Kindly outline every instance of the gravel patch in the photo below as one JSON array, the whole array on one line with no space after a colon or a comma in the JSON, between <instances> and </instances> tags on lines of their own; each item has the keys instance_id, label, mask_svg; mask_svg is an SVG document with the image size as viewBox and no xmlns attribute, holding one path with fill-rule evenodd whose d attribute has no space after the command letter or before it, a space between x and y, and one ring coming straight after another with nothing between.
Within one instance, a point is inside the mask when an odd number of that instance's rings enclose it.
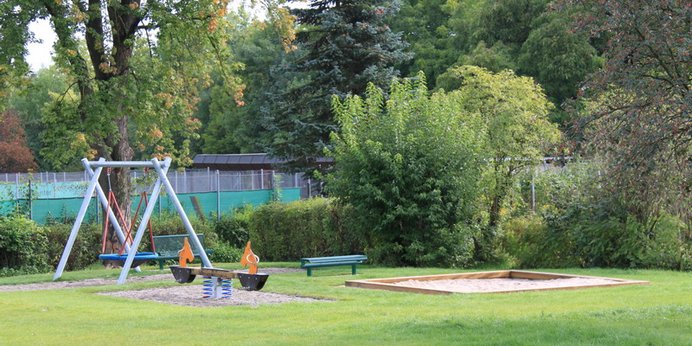
<instances>
[{"instance_id":1,"label":"gravel patch","mask_svg":"<svg viewBox=\"0 0 692 346\"><path fill-rule=\"evenodd\" d=\"M256 306L266 304L278 304L292 302L329 302L330 300L288 295L259 291L248 291L234 287L230 298L220 299L208 299L202 298L202 280L200 279L190 284L182 284L169 287L98 293L100 295L152 301L176 305L202 307L213 307L235 305L245 305ZM110 285L115 285L118 279L88 279L79 281L63 281L18 285L0 285L0 292L64 289ZM144 276L132 276L127 279L127 283L174 280L171 273ZM262 273L277 274L302 271L301 269L289 268L263 268ZM239 285L239 281L235 280L234 284Z\"/></svg>"},{"instance_id":2,"label":"gravel patch","mask_svg":"<svg viewBox=\"0 0 692 346\"><path fill-rule=\"evenodd\" d=\"M292 302L302 302L306 303L321 302L328 302L328 300L257 291L248 291L233 287L231 298L217 299L202 298L202 284L191 283L170 287L128 291L108 292L98 293L101 295L105 295L133 299L137 299L184 306L205 307L213 307L235 305L246 305L255 306L267 304L278 304Z\"/></svg>"}]
</instances>

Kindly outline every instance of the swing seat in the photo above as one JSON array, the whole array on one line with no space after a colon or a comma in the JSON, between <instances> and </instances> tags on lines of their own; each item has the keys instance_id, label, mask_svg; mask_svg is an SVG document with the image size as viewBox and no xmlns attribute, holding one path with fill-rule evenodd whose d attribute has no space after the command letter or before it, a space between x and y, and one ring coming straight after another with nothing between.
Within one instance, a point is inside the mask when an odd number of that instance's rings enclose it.
<instances>
[{"instance_id":1,"label":"swing seat","mask_svg":"<svg viewBox=\"0 0 692 346\"><path fill-rule=\"evenodd\" d=\"M139 252L135 254L135 256L132 265L133 268L152 260L156 260L158 258L158 254L154 252ZM109 254L99 254L99 260L106 261L116 261L123 265L127 259L128 254L122 254L113 253Z\"/></svg>"}]
</instances>

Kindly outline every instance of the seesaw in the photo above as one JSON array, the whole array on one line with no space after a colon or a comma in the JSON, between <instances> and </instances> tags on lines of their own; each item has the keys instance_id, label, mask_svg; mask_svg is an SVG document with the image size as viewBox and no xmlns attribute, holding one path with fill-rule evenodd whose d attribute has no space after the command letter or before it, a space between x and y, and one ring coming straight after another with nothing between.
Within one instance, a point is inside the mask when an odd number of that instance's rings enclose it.
<instances>
[{"instance_id":1,"label":"seesaw","mask_svg":"<svg viewBox=\"0 0 692 346\"><path fill-rule=\"evenodd\" d=\"M261 290L266 282L269 275L265 273L257 273L258 269L259 257L252 252L250 242L248 242L240 262L245 267L249 266L248 273L217 268L202 267L200 268L187 267L187 263L191 262L195 259L187 238L185 238L183 248L179 253L179 265L174 265L169 267L176 281L181 284L193 282L198 275L205 276L204 289L204 298L230 298L232 290L231 279L238 278L243 288L250 291Z\"/></svg>"}]
</instances>

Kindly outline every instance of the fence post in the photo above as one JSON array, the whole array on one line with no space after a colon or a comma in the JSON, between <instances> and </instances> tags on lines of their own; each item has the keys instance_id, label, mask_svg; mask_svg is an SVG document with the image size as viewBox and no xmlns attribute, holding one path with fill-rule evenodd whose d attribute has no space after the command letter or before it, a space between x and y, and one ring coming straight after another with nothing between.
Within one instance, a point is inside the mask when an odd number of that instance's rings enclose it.
<instances>
[{"instance_id":1,"label":"fence post","mask_svg":"<svg viewBox=\"0 0 692 346\"><path fill-rule=\"evenodd\" d=\"M535 167L532 169L531 184L531 190L532 206L532 210L535 214L536 208L536 204L535 185L535 176L536 172Z\"/></svg>"},{"instance_id":2,"label":"fence post","mask_svg":"<svg viewBox=\"0 0 692 346\"><path fill-rule=\"evenodd\" d=\"M29 189L28 194L28 199L29 215L29 219L32 220L33 220L32 215L32 181L30 177L28 179L28 185Z\"/></svg>"},{"instance_id":3,"label":"fence post","mask_svg":"<svg viewBox=\"0 0 692 346\"><path fill-rule=\"evenodd\" d=\"M221 220L220 192L220 174L219 170L216 170L216 184L217 204L217 220Z\"/></svg>"},{"instance_id":4,"label":"fence post","mask_svg":"<svg viewBox=\"0 0 692 346\"><path fill-rule=\"evenodd\" d=\"M17 173L15 175L15 199L18 204L19 194L19 185L20 175L21 174Z\"/></svg>"},{"instance_id":5,"label":"fence post","mask_svg":"<svg viewBox=\"0 0 692 346\"><path fill-rule=\"evenodd\" d=\"M264 190L264 170L262 169L260 169L260 189L263 190Z\"/></svg>"}]
</instances>

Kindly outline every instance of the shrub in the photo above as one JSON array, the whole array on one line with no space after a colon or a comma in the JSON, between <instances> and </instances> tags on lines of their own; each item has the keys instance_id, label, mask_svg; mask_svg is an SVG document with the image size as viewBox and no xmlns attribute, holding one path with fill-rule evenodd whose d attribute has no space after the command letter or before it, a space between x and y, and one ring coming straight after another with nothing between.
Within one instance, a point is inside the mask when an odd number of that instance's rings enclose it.
<instances>
[{"instance_id":1,"label":"shrub","mask_svg":"<svg viewBox=\"0 0 692 346\"><path fill-rule=\"evenodd\" d=\"M253 214L253 210L251 206L247 206L236 210L232 213L223 215L214 225L214 230L220 240L235 247L240 248L244 247L249 239L249 234L250 220Z\"/></svg>"},{"instance_id":2,"label":"shrub","mask_svg":"<svg viewBox=\"0 0 692 346\"><path fill-rule=\"evenodd\" d=\"M160 215L152 216L151 220L153 232L154 235L163 235L188 234L179 215L173 212L165 212ZM218 239L214 231L214 225L213 221L202 220L188 215L188 217L196 234L205 234L205 246L211 248L217 245ZM149 247L149 242L148 235L142 238L142 243L140 246L140 250L145 249Z\"/></svg>"},{"instance_id":3,"label":"shrub","mask_svg":"<svg viewBox=\"0 0 692 346\"><path fill-rule=\"evenodd\" d=\"M350 204L359 220L356 224L366 225L371 257L374 261L394 265L445 265L450 258L462 258L455 263L465 263L468 229L460 224L471 219L475 202L479 194L478 183L482 168L483 122L480 113L466 112L457 94L436 93L430 97L423 74L417 82L405 81L393 83L388 101L382 91L370 85L365 98L349 97L342 102L335 98L332 104L341 127L341 133L332 135L333 152L336 163L333 173L328 178L329 192L343 203Z\"/></svg>"},{"instance_id":4,"label":"shrub","mask_svg":"<svg viewBox=\"0 0 692 346\"><path fill-rule=\"evenodd\" d=\"M296 260L303 257L341 255L362 252L365 247L365 242L358 231L351 228L349 208L344 208L334 203L333 199L313 198L313 199L297 201L288 204L274 203L267 204L255 209L250 218L249 233L253 246L254 251L263 259L272 260Z\"/></svg>"},{"instance_id":5,"label":"shrub","mask_svg":"<svg viewBox=\"0 0 692 346\"><path fill-rule=\"evenodd\" d=\"M0 217L0 265L3 269L0 273L0 275L14 275L24 273L46 272L51 268L48 266L47 249L47 241L46 236L42 228L37 225L32 221L21 215L14 215L6 217Z\"/></svg>"},{"instance_id":6,"label":"shrub","mask_svg":"<svg viewBox=\"0 0 692 346\"><path fill-rule=\"evenodd\" d=\"M240 257L242 256L243 250L233 246L220 242L213 248L213 252L209 256L211 261L218 262L225 262L227 263L240 261Z\"/></svg>"},{"instance_id":7,"label":"shrub","mask_svg":"<svg viewBox=\"0 0 692 346\"><path fill-rule=\"evenodd\" d=\"M102 227L98 224L82 224L65 267L67 271L83 269L94 263L98 262L98 256L101 252L101 245ZM47 254L50 265L55 269L58 265L72 228L73 224L61 224L57 223L45 226L45 231L48 241L48 245Z\"/></svg>"}]
</instances>

